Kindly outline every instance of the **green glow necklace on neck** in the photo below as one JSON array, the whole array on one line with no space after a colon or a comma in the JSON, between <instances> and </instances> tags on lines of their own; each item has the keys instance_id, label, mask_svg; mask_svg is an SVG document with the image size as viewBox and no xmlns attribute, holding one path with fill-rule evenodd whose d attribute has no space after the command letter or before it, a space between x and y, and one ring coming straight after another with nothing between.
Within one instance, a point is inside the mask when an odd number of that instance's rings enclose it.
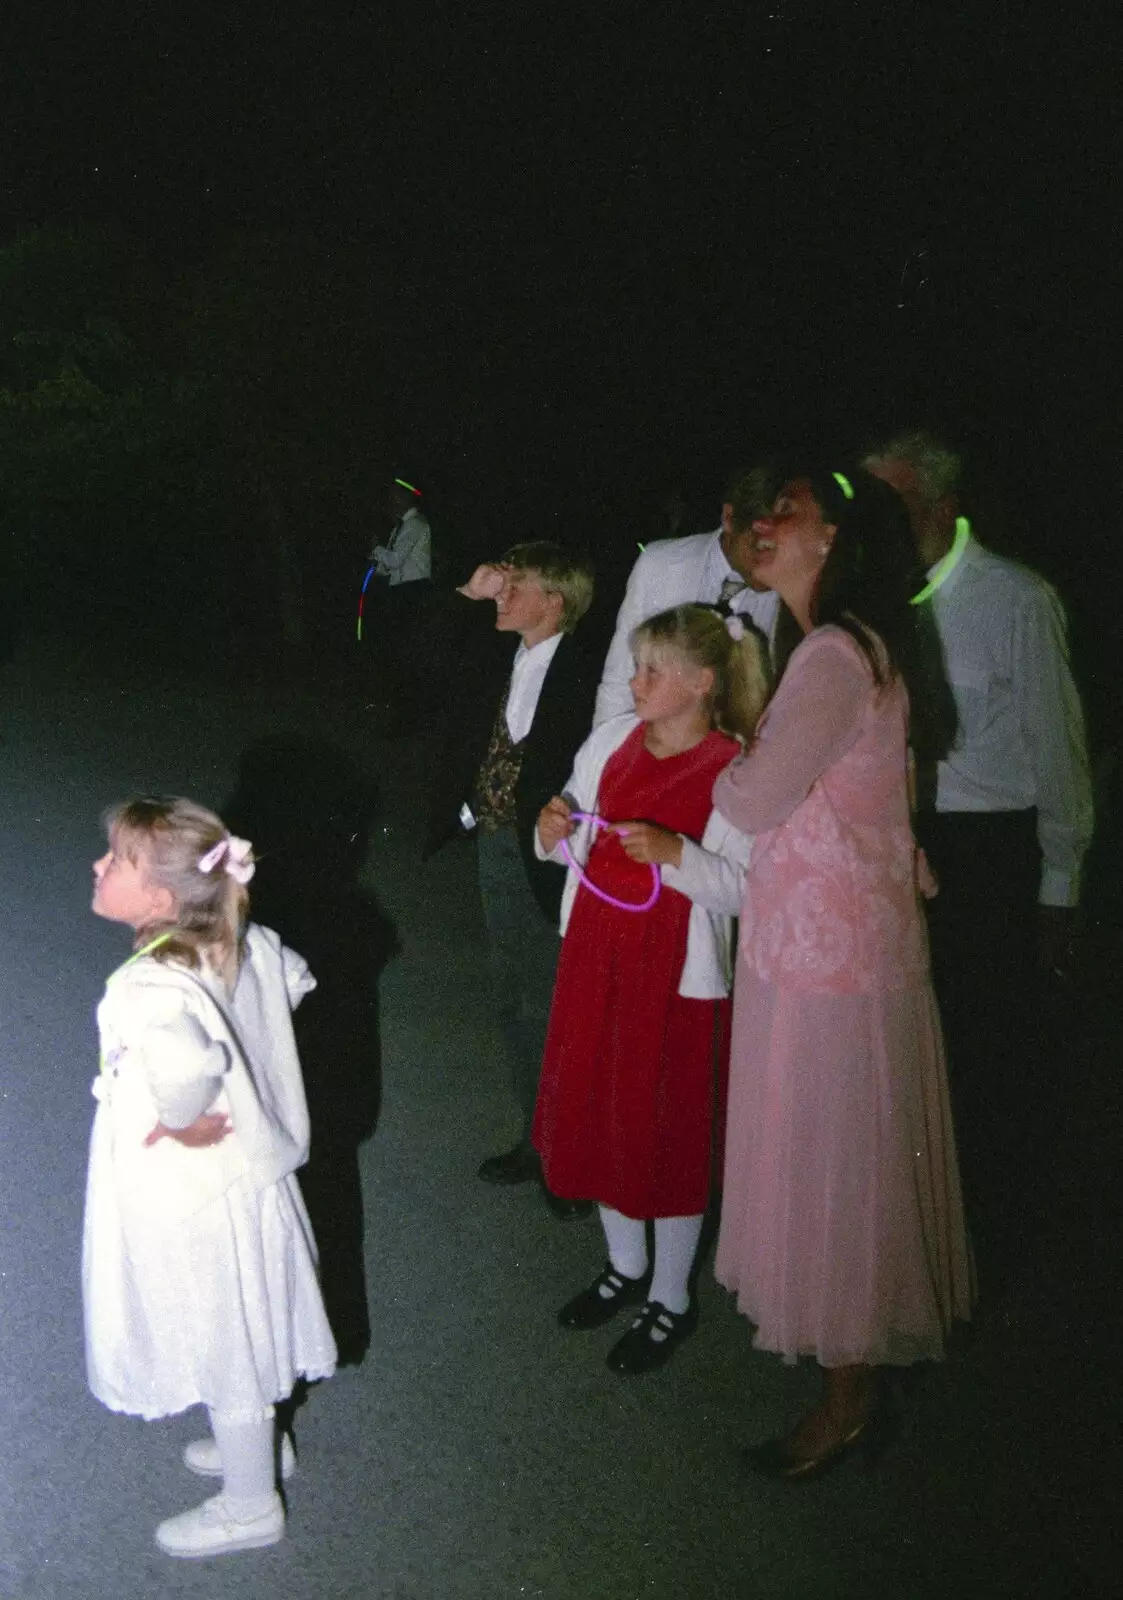
<instances>
[{"instance_id":1,"label":"green glow necklace on neck","mask_svg":"<svg viewBox=\"0 0 1123 1600\"><path fill-rule=\"evenodd\" d=\"M171 932L165 932L155 938L133 953L111 976L115 976L126 969L152 951L167 942L172 936ZM109 1063L103 1051L100 1056L99 1063L99 1071L105 1073Z\"/></svg>"},{"instance_id":2,"label":"green glow necklace on neck","mask_svg":"<svg viewBox=\"0 0 1123 1600\"><path fill-rule=\"evenodd\" d=\"M946 582L961 560L971 535L970 523L966 517L960 515L956 520L956 528L954 540L950 549L934 568L928 581L923 589L910 600L911 605L918 605L931 598L940 587Z\"/></svg>"}]
</instances>

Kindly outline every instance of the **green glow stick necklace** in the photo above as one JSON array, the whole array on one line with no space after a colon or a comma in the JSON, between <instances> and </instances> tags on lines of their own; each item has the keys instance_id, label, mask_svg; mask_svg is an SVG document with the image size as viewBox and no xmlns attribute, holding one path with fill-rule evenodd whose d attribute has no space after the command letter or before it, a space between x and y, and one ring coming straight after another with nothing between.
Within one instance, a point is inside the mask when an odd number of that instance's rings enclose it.
<instances>
[{"instance_id":1,"label":"green glow stick necklace","mask_svg":"<svg viewBox=\"0 0 1123 1600\"><path fill-rule=\"evenodd\" d=\"M122 972L153 950L167 942L173 935L169 932L165 932L143 946L118 967L110 977L113 977ZM107 1059L102 1052L99 1062L99 1070L104 1073L108 1065Z\"/></svg>"},{"instance_id":2,"label":"green glow stick necklace","mask_svg":"<svg viewBox=\"0 0 1123 1600\"><path fill-rule=\"evenodd\" d=\"M910 604L918 605L931 598L940 587L946 582L961 560L971 535L970 523L966 517L960 515L956 520L956 528L954 540L949 551L936 565L929 580L921 591L911 599Z\"/></svg>"}]
</instances>

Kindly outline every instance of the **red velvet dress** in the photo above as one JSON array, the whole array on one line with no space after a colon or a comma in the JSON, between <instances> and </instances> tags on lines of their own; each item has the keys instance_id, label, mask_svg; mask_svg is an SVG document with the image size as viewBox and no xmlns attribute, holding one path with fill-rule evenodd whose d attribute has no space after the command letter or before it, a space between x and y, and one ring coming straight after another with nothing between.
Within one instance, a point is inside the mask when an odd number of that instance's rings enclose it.
<instances>
[{"instance_id":1,"label":"red velvet dress","mask_svg":"<svg viewBox=\"0 0 1123 1600\"><path fill-rule=\"evenodd\" d=\"M706 1208L715 1156L714 1141L728 1063L729 1001L684 999L677 992L684 964L691 901L666 885L654 907L645 913L624 912L601 901L582 883L576 896L560 956L532 1135L550 1191L564 1198L592 1198L636 1219L699 1214ZM608 760L600 784L597 813L608 821L647 819L699 842L710 814L714 780L739 751L735 742L716 732L680 755L658 759L644 748L645 725L640 724ZM616 835L599 831L586 868L592 880L618 898L643 902L651 888L650 868L629 861Z\"/></svg>"}]
</instances>

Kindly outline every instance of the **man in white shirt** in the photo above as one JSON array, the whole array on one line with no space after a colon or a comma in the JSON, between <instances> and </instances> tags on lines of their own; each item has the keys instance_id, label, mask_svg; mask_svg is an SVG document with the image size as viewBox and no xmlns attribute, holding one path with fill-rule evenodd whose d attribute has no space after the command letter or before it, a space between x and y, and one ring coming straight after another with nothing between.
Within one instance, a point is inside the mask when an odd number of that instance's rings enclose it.
<instances>
[{"instance_id":1,"label":"man in white shirt","mask_svg":"<svg viewBox=\"0 0 1123 1600\"><path fill-rule=\"evenodd\" d=\"M430 525L420 508L421 490L402 479L395 479L389 494L390 513L396 520L385 544L379 543L372 548L369 559L375 570L376 578L385 581L392 588L429 581L431 577L432 541Z\"/></svg>"},{"instance_id":2,"label":"man in white shirt","mask_svg":"<svg viewBox=\"0 0 1123 1600\"><path fill-rule=\"evenodd\" d=\"M565 875L552 864L537 860L533 833L540 809L563 787L589 725L599 665L598 652L575 630L593 598L593 578L589 562L543 540L513 548L499 562L482 565L457 592L462 644L446 652L441 754L431 773L427 856L453 837L473 833L498 1021L523 1126L516 1146L483 1162L478 1175L490 1184L509 1185L540 1179L540 1164L529 1140L559 947L559 910ZM563 1219L585 1214L590 1206L546 1195L553 1213Z\"/></svg>"},{"instance_id":3,"label":"man in white shirt","mask_svg":"<svg viewBox=\"0 0 1123 1600\"><path fill-rule=\"evenodd\" d=\"M981 1211L1011 1210L1010 1180L1023 1163L1016 1147L1026 1102L1036 1094L1028 1064L1034 1048L1033 1008L1044 976L1066 970L1080 892L1080 873L1093 828L1092 800L1082 712L1069 664L1065 617L1056 593L1039 575L978 545L959 511L960 459L938 439L919 431L891 439L867 456L866 467L902 494L929 579L920 604L931 604L959 720L955 743L937 768L934 809L917 815L917 831L941 887L929 910L934 974L948 1041L966 1183Z\"/></svg>"},{"instance_id":4,"label":"man in white shirt","mask_svg":"<svg viewBox=\"0 0 1123 1600\"><path fill-rule=\"evenodd\" d=\"M774 592L754 590L749 580L755 541L751 523L770 508L777 486L766 468L755 468L736 477L722 507L722 525L713 532L651 542L642 552L631 572L598 689L594 725L634 709L629 683L633 670L630 636L637 626L651 616L677 605L697 602L721 606L731 614L740 614L772 642L780 607L779 597Z\"/></svg>"},{"instance_id":5,"label":"man in white shirt","mask_svg":"<svg viewBox=\"0 0 1123 1600\"><path fill-rule=\"evenodd\" d=\"M371 599L368 633L371 657L387 713L394 719L386 731L404 731L421 718L424 682L416 673L417 634L431 587L432 536L429 523L420 508L421 489L401 478L393 480L388 496L390 515L396 520L385 542L373 546L369 558L375 577Z\"/></svg>"}]
</instances>

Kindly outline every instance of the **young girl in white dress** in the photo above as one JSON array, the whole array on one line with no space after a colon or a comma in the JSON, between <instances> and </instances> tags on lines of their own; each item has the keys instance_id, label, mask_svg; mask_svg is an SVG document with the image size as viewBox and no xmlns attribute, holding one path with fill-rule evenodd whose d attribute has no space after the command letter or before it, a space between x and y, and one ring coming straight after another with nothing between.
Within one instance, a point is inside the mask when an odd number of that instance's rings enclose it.
<instances>
[{"instance_id":1,"label":"young girl in white dress","mask_svg":"<svg viewBox=\"0 0 1123 1600\"><path fill-rule=\"evenodd\" d=\"M169 1556L196 1557L271 1545L283 1537L286 1514L277 1487L275 1403L288 1398L298 1377L323 1378L335 1371L336 1350L318 1286L315 1243L293 1172L308 1158L310 1128L290 1012L316 985L304 962L269 930L245 921L253 852L211 812L183 798L135 799L116 808L108 818L109 850L94 866L93 911L134 928L134 954L110 978L98 1011L101 1054L89 1164L83 1250L83 1287L88 1378L93 1394L111 1409L152 1419L198 1404L208 1407L212 1436L187 1446L184 1463L199 1475L222 1478L222 1493L158 1526L155 1539ZM279 1465L287 1477L295 1462L286 1436Z\"/></svg>"}]
</instances>

